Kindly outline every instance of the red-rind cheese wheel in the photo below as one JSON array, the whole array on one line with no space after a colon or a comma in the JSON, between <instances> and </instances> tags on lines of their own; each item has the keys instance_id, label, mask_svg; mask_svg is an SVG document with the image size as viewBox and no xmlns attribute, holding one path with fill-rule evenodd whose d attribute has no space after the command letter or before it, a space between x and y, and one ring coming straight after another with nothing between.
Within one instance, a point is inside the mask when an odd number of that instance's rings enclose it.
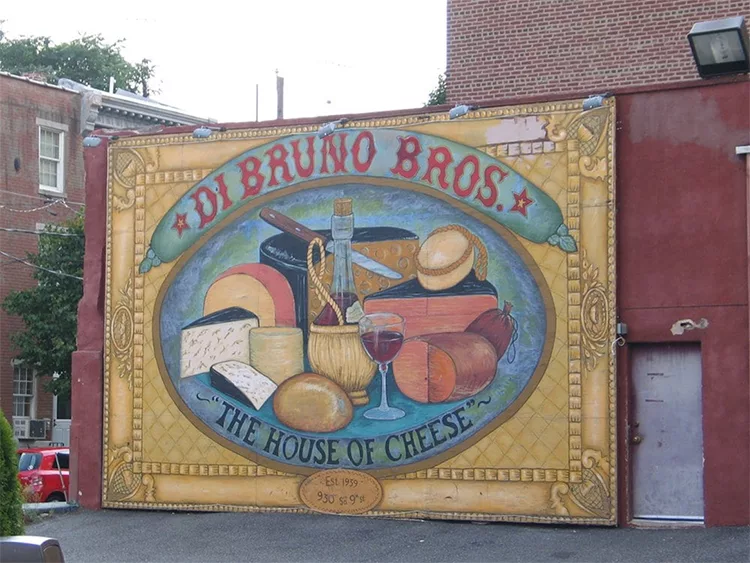
<instances>
[{"instance_id":1,"label":"red-rind cheese wheel","mask_svg":"<svg viewBox=\"0 0 750 563\"><path fill-rule=\"evenodd\" d=\"M474 395L489 385L495 376L497 365L497 356L494 346L485 338L477 334L465 333L444 333L424 335L406 340L398 356L393 363L394 378L401 392L413 400L423 403L437 403L464 399Z\"/></svg>"},{"instance_id":2,"label":"red-rind cheese wheel","mask_svg":"<svg viewBox=\"0 0 750 563\"><path fill-rule=\"evenodd\" d=\"M209 288L204 299L204 315L229 307L237 306L252 312L259 317L260 326L296 327L295 304L291 286L285 277L275 269L263 264L242 264L231 268L219 275Z\"/></svg>"}]
</instances>

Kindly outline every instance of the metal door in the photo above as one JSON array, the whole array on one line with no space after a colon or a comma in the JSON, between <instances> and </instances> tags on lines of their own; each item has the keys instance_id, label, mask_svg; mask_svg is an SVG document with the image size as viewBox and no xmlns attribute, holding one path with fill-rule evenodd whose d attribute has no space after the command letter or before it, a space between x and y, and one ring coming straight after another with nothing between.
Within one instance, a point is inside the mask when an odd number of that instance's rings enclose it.
<instances>
[{"instance_id":1,"label":"metal door","mask_svg":"<svg viewBox=\"0 0 750 563\"><path fill-rule=\"evenodd\" d=\"M632 381L634 404L631 432L631 448L633 464L633 517L642 519L685 520L702 521L704 513L703 478L702 399L701 353L699 345L636 345L632 351Z\"/></svg>"},{"instance_id":2,"label":"metal door","mask_svg":"<svg viewBox=\"0 0 750 563\"><path fill-rule=\"evenodd\" d=\"M71 424L70 405L70 397L60 397L55 395L53 401L52 442L57 445L69 445L70 441L70 428Z\"/></svg>"}]
</instances>

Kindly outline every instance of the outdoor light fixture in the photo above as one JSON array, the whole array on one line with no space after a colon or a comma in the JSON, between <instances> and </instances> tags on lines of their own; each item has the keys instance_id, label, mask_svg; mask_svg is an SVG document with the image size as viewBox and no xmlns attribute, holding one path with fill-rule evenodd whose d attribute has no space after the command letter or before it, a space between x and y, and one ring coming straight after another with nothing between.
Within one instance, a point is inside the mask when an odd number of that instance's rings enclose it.
<instances>
[{"instance_id":1,"label":"outdoor light fixture","mask_svg":"<svg viewBox=\"0 0 750 563\"><path fill-rule=\"evenodd\" d=\"M692 28L688 36L694 59L700 76L704 78L728 74L738 74L748 72L750 68L750 64L748 35L743 15L724 19L696 23Z\"/></svg>"},{"instance_id":2,"label":"outdoor light fixture","mask_svg":"<svg viewBox=\"0 0 750 563\"><path fill-rule=\"evenodd\" d=\"M83 146L89 148L98 147L101 143L102 139L116 140L120 137L115 135L110 136L104 135L91 135L83 138Z\"/></svg>"},{"instance_id":3,"label":"outdoor light fixture","mask_svg":"<svg viewBox=\"0 0 750 563\"><path fill-rule=\"evenodd\" d=\"M338 125L347 123L350 120L347 118L342 118L328 123L327 123L320 127L317 133L317 137L321 139L333 133Z\"/></svg>"},{"instance_id":4,"label":"outdoor light fixture","mask_svg":"<svg viewBox=\"0 0 750 563\"><path fill-rule=\"evenodd\" d=\"M583 111L587 111L601 107L603 104L604 99L609 97L612 95L609 93L603 93L589 96L583 103Z\"/></svg>"},{"instance_id":5,"label":"outdoor light fixture","mask_svg":"<svg viewBox=\"0 0 750 563\"><path fill-rule=\"evenodd\" d=\"M457 105L449 111L449 119L455 119L463 116L474 110L479 109L478 106L472 105L462 104L464 105Z\"/></svg>"},{"instance_id":6,"label":"outdoor light fixture","mask_svg":"<svg viewBox=\"0 0 750 563\"><path fill-rule=\"evenodd\" d=\"M226 131L226 127L201 126L194 130L192 134L194 138L202 139L207 138L211 136L213 131Z\"/></svg>"}]
</instances>

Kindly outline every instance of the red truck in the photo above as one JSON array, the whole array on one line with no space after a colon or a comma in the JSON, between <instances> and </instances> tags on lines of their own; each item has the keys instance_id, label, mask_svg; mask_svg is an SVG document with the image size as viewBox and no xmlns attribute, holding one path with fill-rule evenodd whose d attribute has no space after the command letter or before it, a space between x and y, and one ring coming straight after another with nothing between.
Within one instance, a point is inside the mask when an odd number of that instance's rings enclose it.
<instances>
[{"instance_id":1,"label":"red truck","mask_svg":"<svg viewBox=\"0 0 750 563\"><path fill-rule=\"evenodd\" d=\"M43 448L18 449L19 461L19 477L26 502L40 502L67 501L69 486L69 448L58 448L47 447Z\"/></svg>"}]
</instances>

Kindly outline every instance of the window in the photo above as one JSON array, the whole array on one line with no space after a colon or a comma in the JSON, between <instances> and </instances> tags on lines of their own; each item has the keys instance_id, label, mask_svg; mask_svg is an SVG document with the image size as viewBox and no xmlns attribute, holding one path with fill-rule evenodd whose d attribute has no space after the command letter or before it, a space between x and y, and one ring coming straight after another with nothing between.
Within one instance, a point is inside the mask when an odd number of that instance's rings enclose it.
<instances>
[{"instance_id":1,"label":"window","mask_svg":"<svg viewBox=\"0 0 750 563\"><path fill-rule=\"evenodd\" d=\"M69 469L69 453L57 453L54 460L52 469Z\"/></svg>"},{"instance_id":2,"label":"window","mask_svg":"<svg viewBox=\"0 0 750 563\"><path fill-rule=\"evenodd\" d=\"M13 375L13 418L28 418L32 417L32 412L34 393L34 371L19 363L15 363Z\"/></svg>"},{"instance_id":3,"label":"window","mask_svg":"<svg viewBox=\"0 0 750 563\"><path fill-rule=\"evenodd\" d=\"M55 408L56 409L55 416L57 420L71 420L71 404L70 391L65 394L61 395L56 395L55 398L56 403Z\"/></svg>"},{"instance_id":4,"label":"window","mask_svg":"<svg viewBox=\"0 0 750 563\"><path fill-rule=\"evenodd\" d=\"M67 125L56 123L41 119L37 119L39 134L39 181L40 191L59 195L64 193L64 149L65 133L68 129Z\"/></svg>"},{"instance_id":5,"label":"window","mask_svg":"<svg viewBox=\"0 0 750 563\"><path fill-rule=\"evenodd\" d=\"M38 453L29 453L23 452L19 459L19 471L27 471L32 470L39 469L42 459L42 455Z\"/></svg>"}]
</instances>

